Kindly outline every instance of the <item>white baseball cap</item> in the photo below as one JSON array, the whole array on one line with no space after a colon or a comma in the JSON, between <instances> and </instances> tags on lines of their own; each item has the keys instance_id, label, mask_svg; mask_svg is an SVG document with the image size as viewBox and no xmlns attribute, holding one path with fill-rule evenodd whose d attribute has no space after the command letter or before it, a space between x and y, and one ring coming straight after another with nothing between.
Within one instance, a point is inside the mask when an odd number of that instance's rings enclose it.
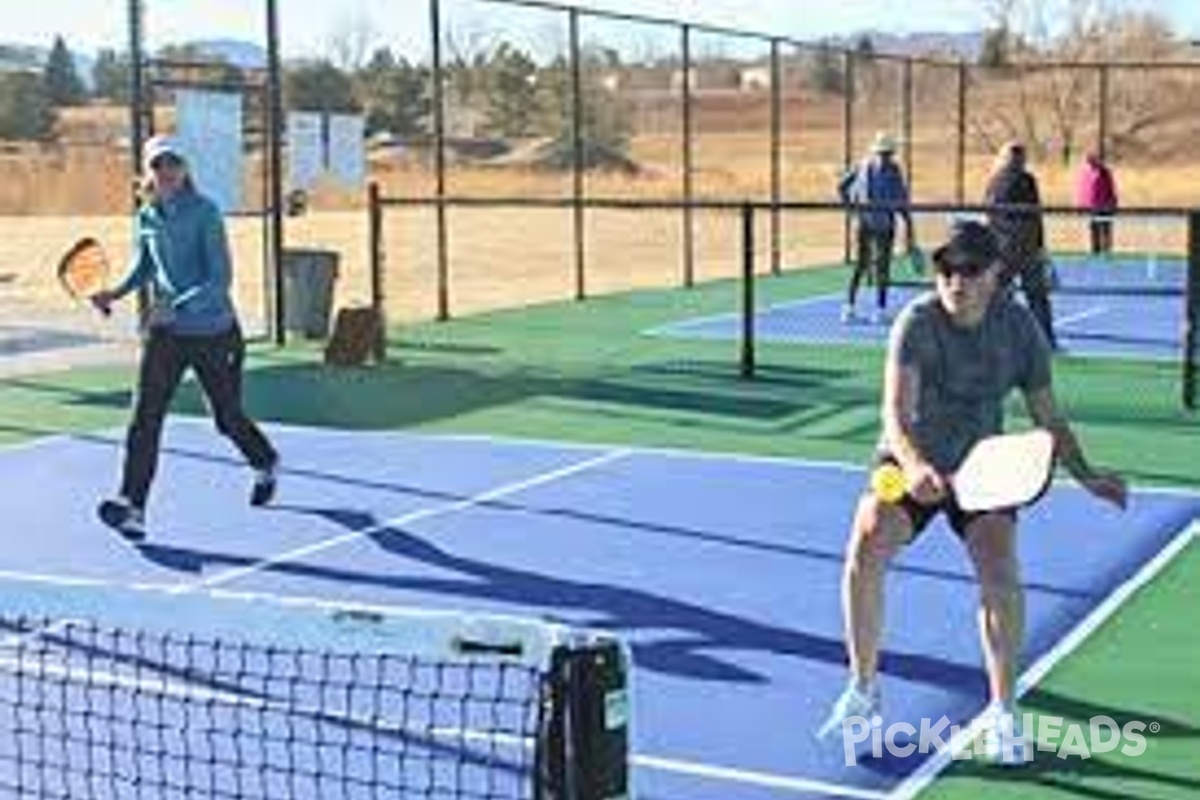
<instances>
[{"instance_id":1,"label":"white baseball cap","mask_svg":"<svg viewBox=\"0 0 1200 800\"><path fill-rule=\"evenodd\" d=\"M144 142L142 150L142 163L144 171L150 171L155 160L164 155L170 155L182 161L186 160L179 142L174 137L167 135L155 135Z\"/></svg>"}]
</instances>

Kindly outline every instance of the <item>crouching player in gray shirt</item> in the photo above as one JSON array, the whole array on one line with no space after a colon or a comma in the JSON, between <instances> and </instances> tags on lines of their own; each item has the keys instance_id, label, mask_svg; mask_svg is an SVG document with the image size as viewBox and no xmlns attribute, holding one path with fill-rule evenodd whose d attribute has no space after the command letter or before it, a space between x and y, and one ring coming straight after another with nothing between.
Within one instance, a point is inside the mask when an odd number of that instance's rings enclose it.
<instances>
[{"instance_id":1,"label":"crouching player in gray shirt","mask_svg":"<svg viewBox=\"0 0 1200 800\"><path fill-rule=\"evenodd\" d=\"M1053 393L1050 348L1033 315L1007 291L997 291L998 247L988 227L967 219L954 224L948 242L934 252L935 290L914 299L898 317L891 333L885 367L881 414L882 430L878 459L896 463L904 473L907 492L898 502L884 502L868 490L859 500L848 545L843 584L845 630L851 673L849 683L822 729L822 734L840 730L842 721L855 715L870 719L880 705L876 679L883 612L883 576L888 562L899 549L912 541L937 514L942 512L967 549L980 585L980 626L991 701L986 729L1012 724L1016 669L1023 636L1023 597L1016 558L1016 514L1012 509L968 514L957 506L948 479L977 440L1002 430L1004 399L1013 388L1021 390L1032 422L1053 432L1058 460L1087 491L1121 508L1126 504L1126 485L1119 475L1090 467L1066 419L1060 413ZM1024 753L1000 747L998 735L985 738L986 754L996 760L1024 760Z\"/></svg>"}]
</instances>

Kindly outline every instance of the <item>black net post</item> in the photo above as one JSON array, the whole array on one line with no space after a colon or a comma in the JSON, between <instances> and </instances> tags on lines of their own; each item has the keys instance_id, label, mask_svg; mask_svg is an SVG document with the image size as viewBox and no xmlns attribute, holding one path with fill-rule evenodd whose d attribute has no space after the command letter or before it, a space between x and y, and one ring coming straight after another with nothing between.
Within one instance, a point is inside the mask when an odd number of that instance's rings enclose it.
<instances>
[{"instance_id":1,"label":"black net post","mask_svg":"<svg viewBox=\"0 0 1200 800\"><path fill-rule=\"evenodd\" d=\"M1185 408L1195 411L1196 405L1197 377L1197 362L1200 358L1200 332L1198 328L1200 324L1200 211L1191 211L1188 216L1188 258L1185 294L1185 307L1183 341L1183 378L1182 397Z\"/></svg>"},{"instance_id":2,"label":"black net post","mask_svg":"<svg viewBox=\"0 0 1200 800\"><path fill-rule=\"evenodd\" d=\"M559 647L553 652L545 693L535 776L535 800L614 800L631 796L628 765L629 749L629 707L628 664L626 655L617 641L600 641L582 646Z\"/></svg>"}]
</instances>

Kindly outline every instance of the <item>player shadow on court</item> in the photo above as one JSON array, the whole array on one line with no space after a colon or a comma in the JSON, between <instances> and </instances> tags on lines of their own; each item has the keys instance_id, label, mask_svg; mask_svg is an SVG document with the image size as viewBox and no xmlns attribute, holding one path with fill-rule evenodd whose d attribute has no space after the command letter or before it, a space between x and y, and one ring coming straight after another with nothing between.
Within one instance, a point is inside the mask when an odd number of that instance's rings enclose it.
<instances>
[{"instance_id":1,"label":"player shadow on court","mask_svg":"<svg viewBox=\"0 0 1200 800\"><path fill-rule=\"evenodd\" d=\"M850 370L815 367L769 370L768 379L750 385L740 378L733 362L716 364L697 359L675 370L656 370L644 363L615 363L578 371L530 368L503 371L466 362L430 363L392 362L367 370L331 370L321 365L286 363L262 365L246 375L246 405L262 419L287 423L355 429L398 428L504 407L510 409L541 398L605 404L607 420L619 421L624 414L640 419L698 414L706 415L706 425L718 429L727 426L745 432L748 425L790 421L794 416L834 405L850 406L866 401L868 388L842 385L853 374ZM175 407L188 413L205 414L203 401L193 387L184 386ZM800 391L782 393L784 378Z\"/></svg>"},{"instance_id":2,"label":"player shadow on court","mask_svg":"<svg viewBox=\"0 0 1200 800\"><path fill-rule=\"evenodd\" d=\"M546 517L676 540L682 543L702 542L745 551L826 562L841 565L844 559L844 550L840 543L833 549L765 541L726 532L588 511L576 508L526 504L510 500L497 499L479 503L479 508ZM467 495L449 490L392 481L378 481L326 471L289 466L286 471L288 476L303 477L339 485L443 503L459 503L470 499ZM899 560L890 567L893 572L974 586L978 581L967 572L920 565ZM1027 579L1025 588L1045 595L1088 602L1100 602L1104 593L1068 587ZM159 565L181 572L199 572L204 564L181 553L159 552L155 545L146 545L150 553L166 562ZM238 466L239 462L233 456L215 456L210 453L176 447L164 447L163 452L179 457ZM359 530L356 520L376 518L365 512L346 509L323 511L327 518L351 530ZM75 437L112 447L115 442L109 437L82 434ZM273 508L303 513L318 513L309 508L276 503Z\"/></svg>"},{"instance_id":3,"label":"player shadow on court","mask_svg":"<svg viewBox=\"0 0 1200 800\"><path fill-rule=\"evenodd\" d=\"M144 558L162 567L195 575L214 567L232 569L254 566L264 573L347 584L359 588L372 587L508 605L520 614L532 609L579 624L618 631L629 638L640 668L705 681L765 683L770 677L713 654L720 651L741 652L752 650L840 665L847 663L840 631L827 635L766 624L757 620L641 589L536 572L452 553L405 529L383 524L373 514L356 509L278 506L276 510L314 516L358 533L390 555L456 574L452 576L407 576L401 567L378 573L299 561L264 561L259 558L151 542L138 546ZM885 651L880 668L886 673L982 697L986 686L981 669L922 654Z\"/></svg>"}]
</instances>

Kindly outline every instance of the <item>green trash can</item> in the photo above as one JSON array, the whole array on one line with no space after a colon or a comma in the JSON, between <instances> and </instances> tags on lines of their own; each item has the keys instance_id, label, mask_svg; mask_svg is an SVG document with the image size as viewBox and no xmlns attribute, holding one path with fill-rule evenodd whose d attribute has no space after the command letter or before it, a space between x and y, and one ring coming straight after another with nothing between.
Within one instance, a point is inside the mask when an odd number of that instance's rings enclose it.
<instances>
[{"instance_id":1,"label":"green trash can","mask_svg":"<svg viewBox=\"0 0 1200 800\"><path fill-rule=\"evenodd\" d=\"M284 281L284 324L287 331L300 334L309 339L324 339L328 337L333 299L339 264L339 254L333 251L314 249L287 249L283 251L282 266Z\"/></svg>"}]
</instances>

